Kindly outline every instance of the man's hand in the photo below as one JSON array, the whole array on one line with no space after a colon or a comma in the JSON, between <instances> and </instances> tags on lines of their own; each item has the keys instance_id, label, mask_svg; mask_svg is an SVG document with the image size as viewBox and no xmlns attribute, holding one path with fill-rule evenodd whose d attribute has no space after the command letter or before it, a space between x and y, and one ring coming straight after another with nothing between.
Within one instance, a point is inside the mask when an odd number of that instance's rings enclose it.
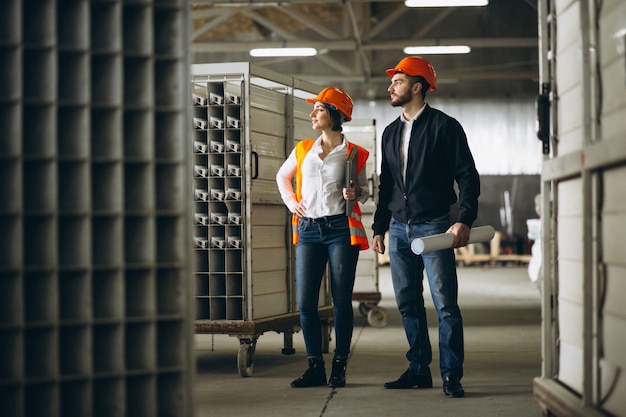
<instances>
[{"instance_id":1,"label":"man's hand","mask_svg":"<svg viewBox=\"0 0 626 417\"><path fill-rule=\"evenodd\" d=\"M384 235L374 235L373 240L372 249L376 252L380 254L384 254L385 252Z\"/></svg>"},{"instance_id":2,"label":"man's hand","mask_svg":"<svg viewBox=\"0 0 626 417\"><path fill-rule=\"evenodd\" d=\"M454 236L453 248L457 248L461 247L466 246L469 240L470 234L470 228L466 225L462 223L458 222L450 227L445 233L452 233Z\"/></svg>"}]
</instances>

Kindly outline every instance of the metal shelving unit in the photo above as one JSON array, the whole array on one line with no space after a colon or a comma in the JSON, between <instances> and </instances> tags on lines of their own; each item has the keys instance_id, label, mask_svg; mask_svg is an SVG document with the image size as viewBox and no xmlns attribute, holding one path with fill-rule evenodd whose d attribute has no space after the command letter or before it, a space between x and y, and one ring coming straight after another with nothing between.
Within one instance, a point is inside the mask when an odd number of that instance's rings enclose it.
<instances>
[{"instance_id":1,"label":"metal shelving unit","mask_svg":"<svg viewBox=\"0 0 626 417\"><path fill-rule=\"evenodd\" d=\"M197 64L192 66L193 133L195 254L196 258L195 281L196 333L224 333L236 336L240 340L237 365L240 376L250 376L253 370L255 345L260 335L267 331L283 332L285 336L284 354L293 353L292 334L299 329L299 318L295 298L290 216L281 199L275 181L276 172L293 147L293 138L304 138L315 134L310 128L310 105L303 99L315 95L319 87L248 63L225 63L221 64ZM332 304L327 283L320 293L320 313L327 329L325 345L327 351L332 317Z\"/></svg>"},{"instance_id":2,"label":"metal shelving unit","mask_svg":"<svg viewBox=\"0 0 626 417\"><path fill-rule=\"evenodd\" d=\"M4 70L0 76L0 167L0 307L0 398L3 416L189 416L193 414L191 395L193 331L191 310L185 300L190 293L191 245L190 205L186 185L189 156L186 150L187 103L185 99L187 2L181 1L30 1L8 0L0 5L0 19L3 34L0 49ZM159 33L167 27L167 37Z\"/></svg>"}]
</instances>

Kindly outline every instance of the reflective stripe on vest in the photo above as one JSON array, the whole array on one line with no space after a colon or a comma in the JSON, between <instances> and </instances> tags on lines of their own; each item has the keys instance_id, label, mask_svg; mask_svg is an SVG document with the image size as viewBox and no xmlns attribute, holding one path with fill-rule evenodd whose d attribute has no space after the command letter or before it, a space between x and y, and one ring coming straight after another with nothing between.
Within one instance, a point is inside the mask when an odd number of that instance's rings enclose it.
<instances>
[{"instance_id":1,"label":"reflective stripe on vest","mask_svg":"<svg viewBox=\"0 0 626 417\"><path fill-rule=\"evenodd\" d=\"M358 202L356 202L352 211L348 217L348 224L350 232L350 237L351 245L358 245L360 250L364 250L369 248L368 238L361 220L362 214ZM295 151L297 161L296 180L296 197L299 202L302 198L301 191L302 178L301 167L305 156L313 145L315 140L309 139L301 140L296 146ZM365 166L369 152L363 148L358 148L357 171L359 174ZM292 237L294 246L298 241L298 217L294 214L292 217ZM348 141L348 154L355 145Z\"/></svg>"}]
</instances>

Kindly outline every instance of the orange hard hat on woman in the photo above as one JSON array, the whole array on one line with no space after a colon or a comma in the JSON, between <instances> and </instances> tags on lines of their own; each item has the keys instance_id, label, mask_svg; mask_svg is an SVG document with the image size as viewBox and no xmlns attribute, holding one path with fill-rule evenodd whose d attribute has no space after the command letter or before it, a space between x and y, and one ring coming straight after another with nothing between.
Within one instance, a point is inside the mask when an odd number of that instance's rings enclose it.
<instances>
[{"instance_id":1,"label":"orange hard hat on woman","mask_svg":"<svg viewBox=\"0 0 626 417\"><path fill-rule=\"evenodd\" d=\"M306 99L306 101L312 104L316 102L320 102L330 106L339 111L346 117L346 121L350 122L353 108L353 102L350 96L341 89L334 87L326 87L313 99Z\"/></svg>"},{"instance_id":2,"label":"orange hard hat on woman","mask_svg":"<svg viewBox=\"0 0 626 417\"><path fill-rule=\"evenodd\" d=\"M392 76L398 72L411 76L420 76L424 78L429 85L428 91L436 91L436 76L435 69L429 61L419 56L409 56L404 58L393 68L385 70L389 76Z\"/></svg>"}]
</instances>

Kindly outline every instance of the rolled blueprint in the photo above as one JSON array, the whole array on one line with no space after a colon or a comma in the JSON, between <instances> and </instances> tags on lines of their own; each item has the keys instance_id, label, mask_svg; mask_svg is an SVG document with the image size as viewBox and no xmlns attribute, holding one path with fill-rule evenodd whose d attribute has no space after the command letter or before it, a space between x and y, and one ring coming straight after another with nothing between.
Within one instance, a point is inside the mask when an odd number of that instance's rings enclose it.
<instances>
[{"instance_id":1,"label":"rolled blueprint","mask_svg":"<svg viewBox=\"0 0 626 417\"><path fill-rule=\"evenodd\" d=\"M415 239L411 242L411 250L418 255L425 253L432 252L453 247L454 235L451 233L443 233ZM471 229L468 244L489 241L495 236L495 229L491 226L482 226Z\"/></svg>"}]
</instances>

